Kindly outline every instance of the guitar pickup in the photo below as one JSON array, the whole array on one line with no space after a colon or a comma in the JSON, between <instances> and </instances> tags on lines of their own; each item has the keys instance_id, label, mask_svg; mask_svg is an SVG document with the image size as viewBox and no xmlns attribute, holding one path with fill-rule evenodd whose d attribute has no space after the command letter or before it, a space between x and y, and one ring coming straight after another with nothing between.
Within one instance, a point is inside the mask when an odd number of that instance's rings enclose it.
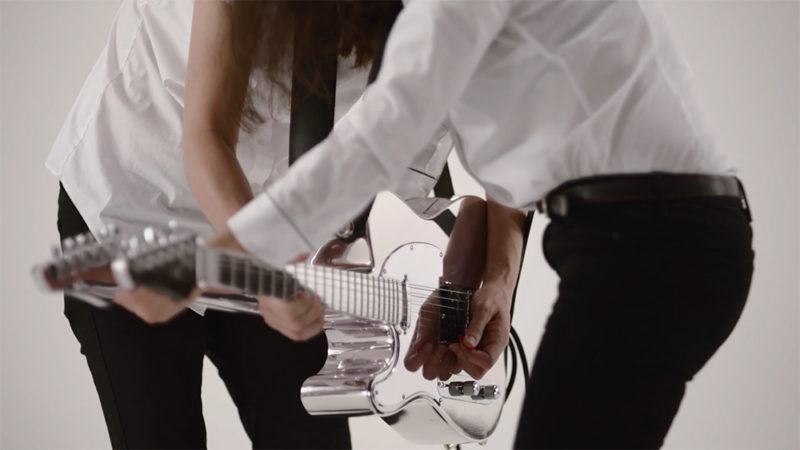
<instances>
[{"instance_id":1,"label":"guitar pickup","mask_svg":"<svg viewBox=\"0 0 800 450\"><path fill-rule=\"evenodd\" d=\"M470 319L469 314L471 297L474 292L473 289L451 283L446 281L442 281L439 288L438 293L439 308L438 315L438 341L443 344L459 342L459 337L464 335Z\"/></svg>"}]
</instances>

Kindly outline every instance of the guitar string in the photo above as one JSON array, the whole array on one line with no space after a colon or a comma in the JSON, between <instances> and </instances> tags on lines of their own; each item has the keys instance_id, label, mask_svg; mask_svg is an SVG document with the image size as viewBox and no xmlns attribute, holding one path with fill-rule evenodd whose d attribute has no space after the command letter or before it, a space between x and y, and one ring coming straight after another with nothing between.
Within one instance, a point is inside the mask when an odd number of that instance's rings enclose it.
<instances>
[{"instance_id":1,"label":"guitar string","mask_svg":"<svg viewBox=\"0 0 800 450\"><path fill-rule=\"evenodd\" d=\"M262 276L257 272L264 272L272 278L284 278L278 282L290 281L304 285L301 281L285 272L272 269L267 269L250 261L227 257L229 268L235 273L231 273L232 279L237 279L236 274L240 277L245 289L249 288L246 278L251 275L252 269L258 273L252 275L257 277ZM470 301L437 295L430 295L434 292L462 292L446 289L434 289L415 284L406 283L406 292L408 297L415 298L424 298L423 302L431 300L444 299L452 304L466 303ZM336 290L336 275L340 272L323 266L295 265L295 272L300 273L296 268L303 267L307 285L309 273L319 280L319 274L321 270L323 283L331 282L330 286L323 287L323 291L328 288ZM380 283L379 289L385 290L398 287L389 285L394 280L386 278L380 278L364 274L347 272L349 277L355 276L361 279L358 281ZM357 288L338 286L340 292L355 293ZM415 306L422 303L412 300L408 303ZM439 305L444 309L449 306ZM306 287L305 291L312 291Z\"/></svg>"},{"instance_id":2,"label":"guitar string","mask_svg":"<svg viewBox=\"0 0 800 450\"><path fill-rule=\"evenodd\" d=\"M331 269L326 270L320 267L306 266L295 266L304 268L303 277L297 271L297 277L285 272L272 269L266 269L249 261L240 261L234 258L227 258L231 272L231 284L235 284L236 275L232 272L236 271L246 289L250 287L247 282L249 276L254 269L256 273L251 275L262 278L259 282L259 288L263 287L263 281L262 272L267 274L271 277L280 276L281 287L286 288L284 283L288 281L302 285L300 278L304 278L308 285L309 268L317 282L320 270L322 274L323 282L331 281L330 289L336 290L335 283L336 279L334 273ZM430 304L432 298L443 298L456 303L462 302L466 303L468 300L453 299L439 296L430 296L429 293L440 289L414 287L419 285L407 283L406 287L411 286L411 292L407 291L407 298L415 298L424 300L411 300L407 302L410 306L422 306L416 315L418 324L422 326L429 326L438 321L441 309L460 309L453 306ZM386 282L397 281L390 279L377 277L356 273L347 273L364 281L372 279L373 281ZM355 293L356 289L349 288L343 289L339 286L340 292ZM439 311L423 309L426 304L434 308L438 307ZM296 292L312 292L305 289L301 289ZM273 280L269 280L273 287L276 287ZM422 294L414 293L414 291L422 291Z\"/></svg>"},{"instance_id":3,"label":"guitar string","mask_svg":"<svg viewBox=\"0 0 800 450\"><path fill-rule=\"evenodd\" d=\"M424 298L427 300L446 300L452 303L468 303L469 300L456 299L441 295L431 295L433 292L452 293L463 295L462 291L447 289L433 288L422 285L410 283L405 283L406 290L409 297ZM245 266L249 264L251 269L255 269L266 273L273 278L277 275L285 280L296 280L301 286L303 281L299 280L290 273L274 269L268 269L249 261L242 261L237 258L230 258L234 266L243 269L237 272L244 283L244 273L249 269ZM306 271L305 276L314 276L319 280L320 276L319 272L322 272L321 277L323 283L331 282L331 285L326 287L336 289L335 283L339 281L334 274L328 275L329 269L321 269L325 266L313 266L303 265L304 270ZM382 282L401 281L386 278L382 278L356 272L341 271L359 278L361 282L375 281ZM347 294L359 293L360 287L348 287L343 289ZM306 286L305 290L311 292Z\"/></svg>"},{"instance_id":4,"label":"guitar string","mask_svg":"<svg viewBox=\"0 0 800 450\"><path fill-rule=\"evenodd\" d=\"M327 277L329 272L333 271L330 278L335 281L335 277L334 273L338 274L340 272L351 274L362 277L364 279L394 281L402 283L402 280L387 278L377 277L371 274L365 274L358 272L350 271L322 266L316 266L304 264L295 264L288 267L303 267L307 272L310 268L312 272L322 272L322 277ZM285 270L274 269L263 267L260 262L245 260L241 258L224 255L235 264L244 267L247 263L253 268L272 274L288 275L291 276L291 273ZM412 283L405 282L405 286L420 289L432 291L436 290L443 292L462 294L463 292L459 290L449 289L445 289Z\"/></svg>"},{"instance_id":5,"label":"guitar string","mask_svg":"<svg viewBox=\"0 0 800 450\"><path fill-rule=\"evenodd\" d=\"M248 276L255 270L254 276L259 277L259 288L263 287L263 273L276 278L281 277L282 284L290 280L295 283L300 280L297 278L305 278L306 284L308 284L309 267L303 266L304 272L302 275L296 270L297 277L293 278L288 278L286 273L279 271L265 269L256 265L251 265L248 269L248 263L245 261L237 261L233 259L230 261L234 264L229 264L229 268L233 271L237 271L243 285L249 288L248 281ZM459 308L443 305L439 305L438 311L432 311L420 309L419 313L415 315L419 324L424 327L433 327L434 323L438 322L439 318L439 312L443 309L457 309ZM397 323L400 312L397 308L401 305L393 304L383 306L394 309L389 313L389 317L381 316L376 316L380 320ZM321 269L323 273L323 281L327 282L328 280L335 281L334 275L333 271L316 268L312 268L313 275L317 278ZM424 300L420 302L413 300L406 302L412 306L415 304L424 304L428 299L427 295L417 295L413 293L413 287L410 296L407 291L407 297L413 298L416 297ZM361 278L361 280L368 280L369 277L359 274L350 273L351 276ZM362 314L370 317L375 317L374 308L371 316L368 309L365 314L362 309ZM341 298L338 306L346 312L349 301L345 307L341 308L343 306ZM231 273L232 280L232 284L236 284L235 282L237 274ZM336 305L332 301L328 303L334 310ZM336 285L332 282L330 288L335 291ZM380 279L380 281L386 284L389 279ZM428 294L430 291L426 289L423 294ZM340 285L340 293L345 290ZM347 288L348 293L354 290ZM330 279L327 275L328 271L331 275ZM274 281L270 280L271 284Z\"/></svg>"},{"instance_id":6,"label":"guitar string","mask_svg":"<svg viewBox=\"0 0 800 450\"><path fill-rule=\"evenodd\" d=\"M432 299L444 299L458 303L464 302L465 303L469 302L469 300L463 300L440 295L430 295L434 292L447 293L453 293L459 295L464 295L463 291L447 289L434 288L422 285L409 283L405 283L405 287L407 292L418 297L421 296ZM402 283L398 280L376 277L363 274L358 274L364 282L368 282L369 280L381 282L387 282L396 281ZM322 282L330 281L334 284L337 280L335 276L328 277L324 270ZM348 290L355 290L359 288L348 288ZM270 272L274 272L281 273L281 271L273 271Z\"/></svg>"},{"instance_id":7,"label":"guitar string","mask_svg":"<svg viewBox=\"0 0 800 450\"><path fill-rule=\"evenodd\" d=\"M431 294L439 290L435 289L431 290L427 288L412 288L406 290L406 297L409 299L408 304L414 306L419 306L428 303L432 300L444 300L450 303L461 304L461 303L467 304L471 300L461 299L454 299L449 297ZM338 285L338 280L332 277L328 278L327 277L320 280L324 283L330 280L332 283L322 289L323 293L319 293L308 287L303 286L302 280L299 280L300 285L296 292L301 292L314 293L322 298L326 289L330 289L350 295L355 294L359 296L362 294L360 287L342 287ZM435 305L441 308L460 309L456 306L440 305ZM386 286L381 286L381 288L386 288ZM320 281L319 278L315 281Z\"/></svg>"}]
</instances>

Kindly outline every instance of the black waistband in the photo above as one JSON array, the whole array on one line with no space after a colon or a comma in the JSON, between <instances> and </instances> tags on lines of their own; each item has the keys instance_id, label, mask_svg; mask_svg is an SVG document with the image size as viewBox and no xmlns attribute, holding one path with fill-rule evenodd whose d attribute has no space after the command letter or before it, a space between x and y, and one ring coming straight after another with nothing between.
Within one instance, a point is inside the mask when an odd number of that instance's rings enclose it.
<instances>
[{"instance_id":1,"label":"black waistband","mask_svg":"<svg viewBox=\"0 0 800 450\"><path fill-rule=\"evenodd\" d=\"M743 209L750 213L742 183L734 176L689 174L649 173L647 174L619 175L608 175L578 179L567 182L554 189L536 204L537 210L550 216L566 217L569 213L570 205L597 205L609 203L633 201L663 200L700 197L733 197L741 199Z\"/></svg>"}]
</instances>

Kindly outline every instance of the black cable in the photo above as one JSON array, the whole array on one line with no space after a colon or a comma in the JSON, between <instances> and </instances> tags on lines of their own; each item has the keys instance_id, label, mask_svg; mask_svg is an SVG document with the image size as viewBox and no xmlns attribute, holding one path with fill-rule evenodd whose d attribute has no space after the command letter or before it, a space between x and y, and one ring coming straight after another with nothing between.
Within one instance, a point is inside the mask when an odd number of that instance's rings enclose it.
<instances>
[{"instance_id":1,"label":"black cable","mask_svg":"<svg viewBox=\"0 0 800 450\"><path fill-rule=\"evenodd\" d=\"M517 353L514 341L510 340L506 348L510 351L511 355L511 360L512 362L510 375L509 379L507 383L506 392L504 402L508 399L512 391L514 386L517 373Z\"/></svg>"},{"instance_id":2,"label":"black cable","mask_svg":"<svg viewBox=\"0 0 800 450\"><path fill-rule=\"evenodd\" d=\"M519 349L519 354L521 362L524 378L525 390L528 391L529 373L527 359L525 355L521 340L518 334L515 329L511 326L511 336L516 345Z\"/></svg>"},{"instance_id":3,"label":"black cable","mask_svg":"<svg viewBox=\"0 0 800 450\"><path fill-rule=\"evenodd\" d=\"M517 353L516 349L519 349L519 354L523 369L525 389L527 392L528 384L529 372L527 364L527 359L524 353L524 349L518 335L512 324L510 330L511 338L506 348L512 352L512 368L511 377L507 384L505 400L507 400L512 390L516 376ZM512 303L510 312L510 316L513 321L513 316L521 272L523 267L525 254L533 218L535 212L529 211L522 228L522 235L523 239L521 251L521 256L519 272L512 296ZM507 369L507 363L506 352L504 349L504 363Z\"/></svg>"}]
</instances>

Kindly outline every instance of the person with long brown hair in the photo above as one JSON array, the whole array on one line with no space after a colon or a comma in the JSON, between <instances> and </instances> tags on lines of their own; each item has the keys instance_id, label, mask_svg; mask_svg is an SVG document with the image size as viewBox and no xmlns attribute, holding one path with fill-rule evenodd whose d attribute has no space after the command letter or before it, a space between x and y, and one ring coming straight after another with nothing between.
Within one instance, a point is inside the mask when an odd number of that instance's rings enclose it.
<instances>
[{"instance_id":1,"label":"person with long brown hair","mask_svg":"<svg viewBox=\"0 0 800 450\"><path fill-rule=\"evenodd\" d=\"M210 244L246 250L266 263L277 267L324 240L337 224L359 211L378 191L394 184L444 119L450 123L460 160L491 196L507 207L541 211L551 219L543 238L545 258L560 277L559 292L537 353L515 444L519 448L653 448L661 446L690 381L729 336L745 306L753 270L751 214L743 188L732 167L703 122L686 64L678 55L658 6L648 1L409 0L396 21L387 44L381 73L365 96L327 138L277 182L231 217ZM319 328L320 309L265 298L262 312L269 323L291 335L309 335ZM478 376L486 363L497 357L492 341L477 338L477 348L454 343L450 347L468 373ZM494 309L476 310L472 320L495 324L509 319L500 302Z\"/></svg>"},{"instance_id":2,"label":"person with long brown hair","mask_svg":"<svg viewBox=\"0 0 800 450\"><path fill-rule=\"evenodd\" d=\"M60 180L58 227L63 239L88 230L97 235L105 224L115 223L126 232L176 219L180 225L207 237L224 225L231 215L287 171L288 164L289 116L293 50L312 56L334 52L338 57L335 117L339 119L362 94L379 36L396 2L254 2L125 0L116 18L107 44L82 89L52 149L46 165ZM204 448L206 441L200 393L204 355L215 364L236 406L245 429L255 448L348 448L351 442L345 418L310 417L298 399L301 382L320 368L325 356L325 339L317 332L302 336L307 342L292 342L264 324L260 317L209 311L185 311L170 322L152 327L117 305L100 311L67 295L64 311L92 372L113 448ZM429 190L442 162L422 157L417 172L431 171L431 177L409 170L407 181L399 190L420 195ZM300 77L309 92L319 91L319 71L329 69L312 64ZM130 305L136 294L120 291L114 301ZM331 23L336 23L342 39L332 40Z\"/></svg>"}]
</instances>

